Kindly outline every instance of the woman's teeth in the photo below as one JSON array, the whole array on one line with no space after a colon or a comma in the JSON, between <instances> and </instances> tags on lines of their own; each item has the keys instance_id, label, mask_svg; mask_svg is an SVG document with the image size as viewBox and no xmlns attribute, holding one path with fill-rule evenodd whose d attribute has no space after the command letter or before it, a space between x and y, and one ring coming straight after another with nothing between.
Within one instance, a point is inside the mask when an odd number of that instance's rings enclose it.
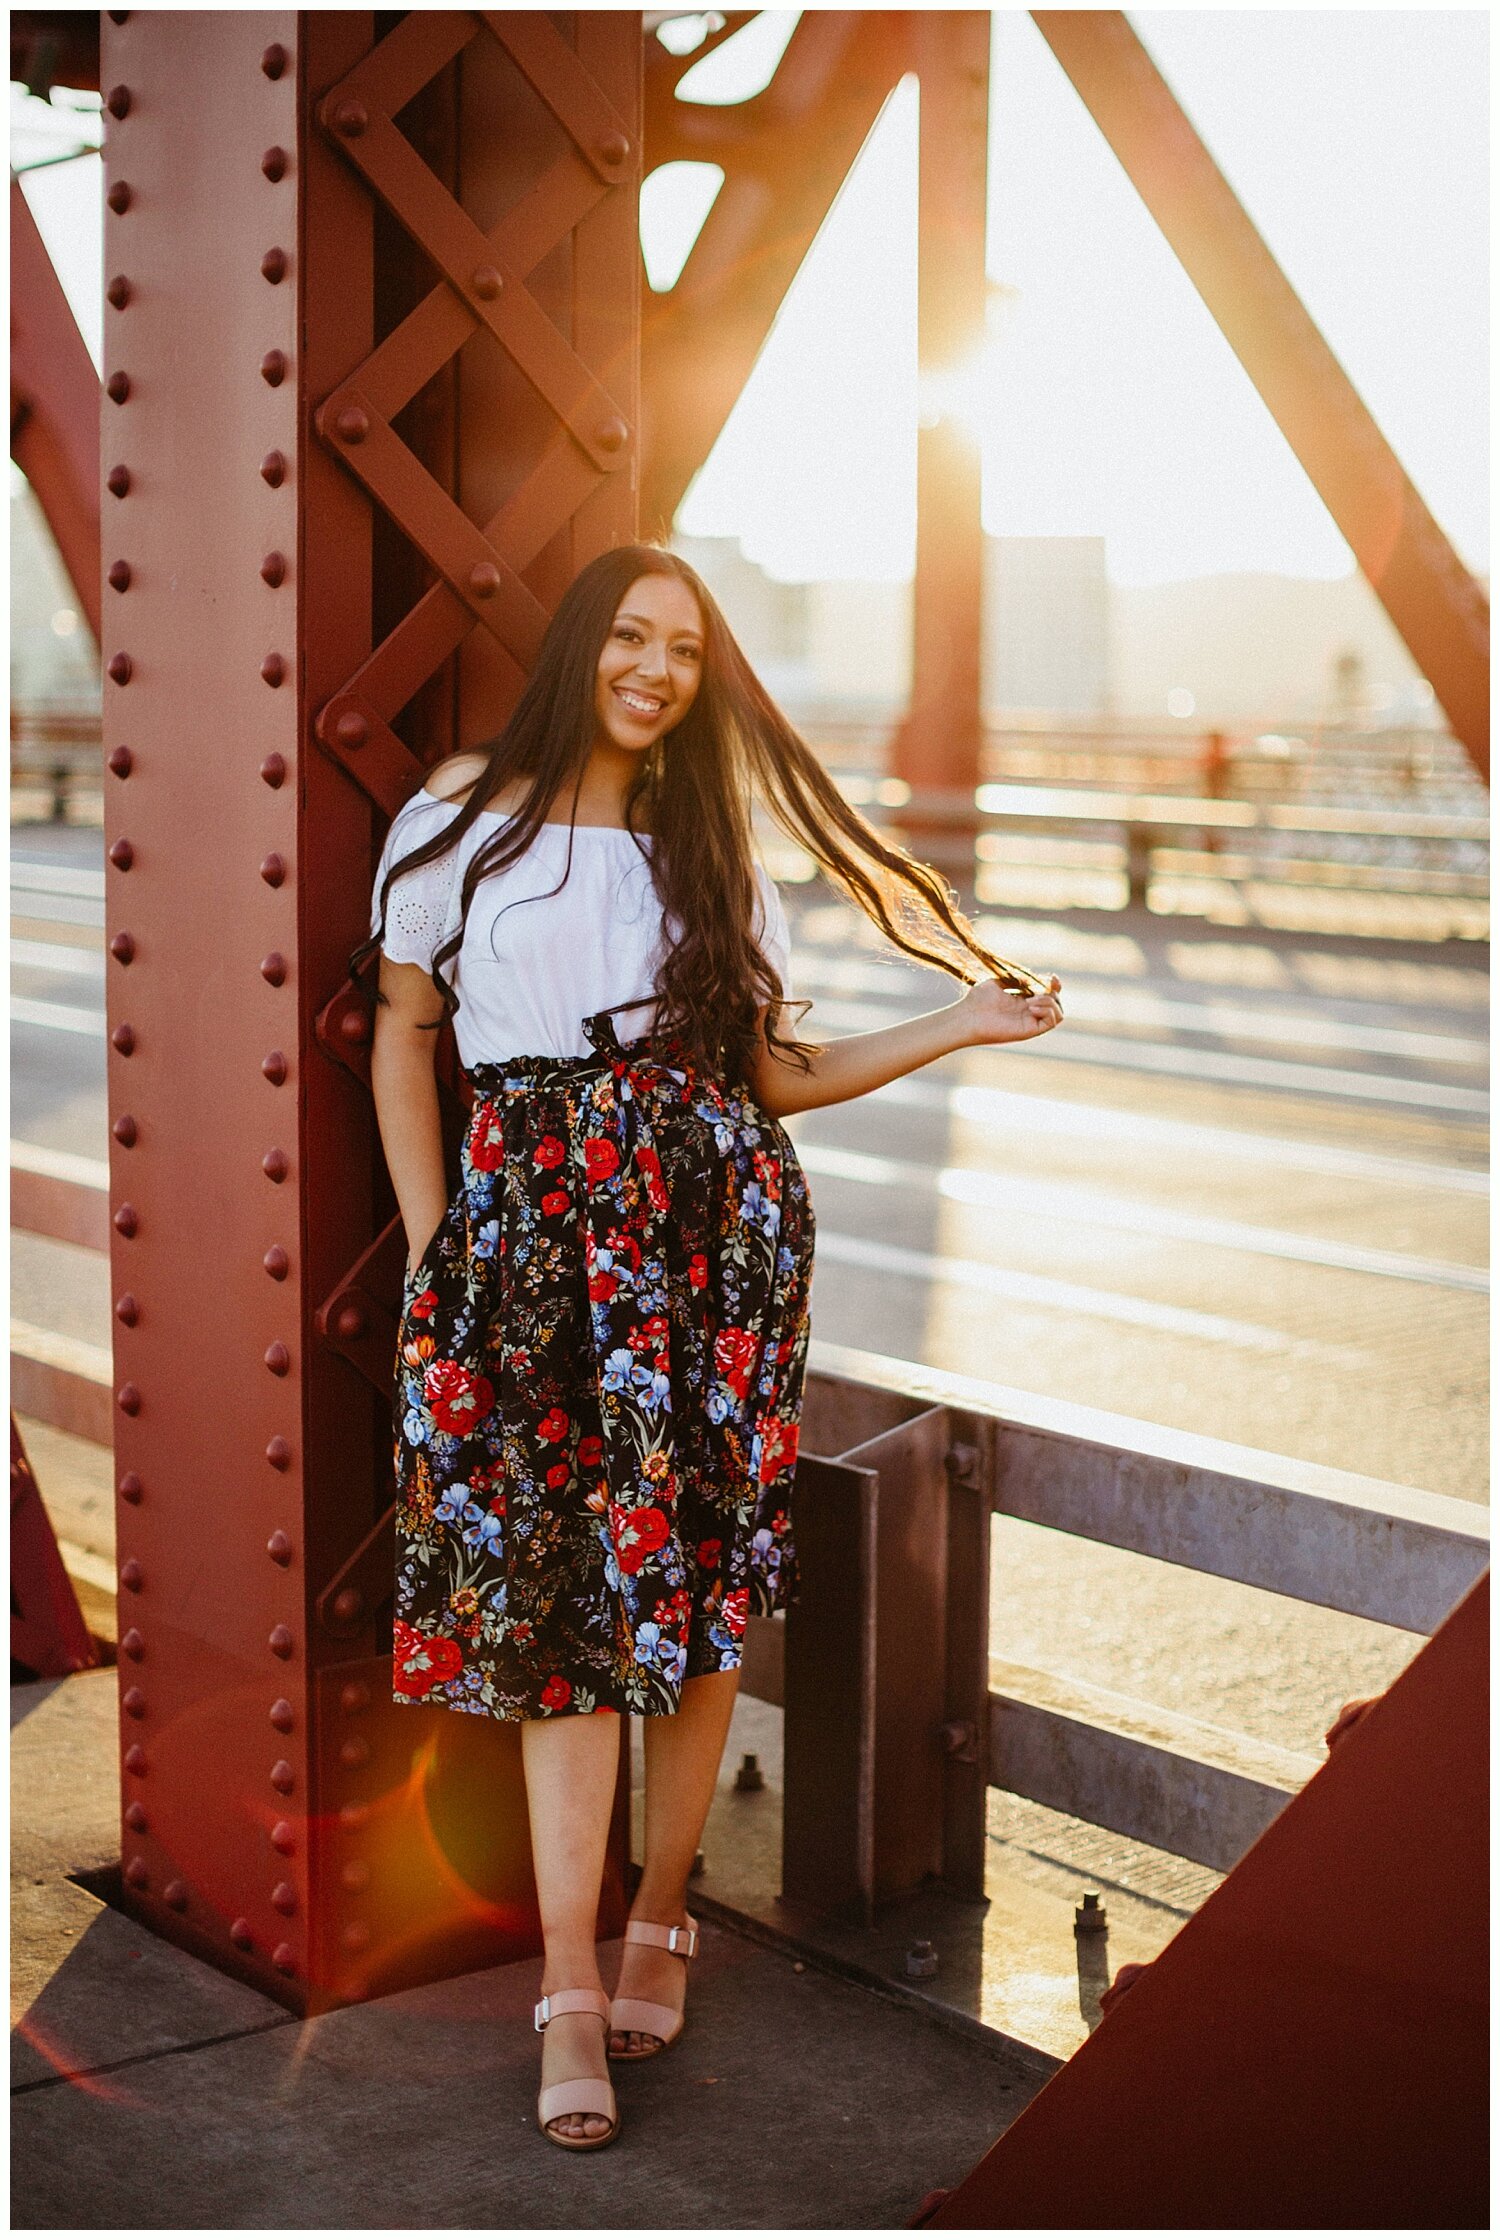
<instances>
[{"instance_id":1,"label":"woman's teeth","mask_svg":"<svg viewBox=\"0 0 1500 2240\"><path fill-rule=\"evenodd\" d=\"M665 702L647 698L616 687L616 694L631 711L646 717L652 717L659 713Z\"/></svg>"}]
</instances>

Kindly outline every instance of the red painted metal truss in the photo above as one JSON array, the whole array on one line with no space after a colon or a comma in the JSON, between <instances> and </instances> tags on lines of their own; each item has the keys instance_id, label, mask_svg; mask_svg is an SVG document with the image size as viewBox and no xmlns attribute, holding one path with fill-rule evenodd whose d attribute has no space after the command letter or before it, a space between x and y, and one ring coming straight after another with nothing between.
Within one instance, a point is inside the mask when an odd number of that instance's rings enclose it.
<instances>
[{"instance_id":1,"label":"red painted metal truss","mask_svg":"<svg viewBox=\"0 0 1500 2240\"><path fill-rule=\"evenodd\" d=\"M97 643L100 630L100 386L97 374L17 178L10 187L11 290L11 456L29 480L51 528L75 594Z\"/></svg>"}]
</instances>

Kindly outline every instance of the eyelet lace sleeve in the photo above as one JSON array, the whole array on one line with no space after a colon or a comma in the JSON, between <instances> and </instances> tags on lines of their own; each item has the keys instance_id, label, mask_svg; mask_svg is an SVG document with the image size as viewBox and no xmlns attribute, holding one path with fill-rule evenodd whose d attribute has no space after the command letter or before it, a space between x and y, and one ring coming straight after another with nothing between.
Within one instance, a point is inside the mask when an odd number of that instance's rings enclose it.
<instances>
[{"instance_id":1,"label":"eyelet lace sleeve","mask_svg":"<svg viewBox=\"0 0 1500 2240\"><path fill-rule=\"evenodd\" d=\"M456 930L460 897L463 844L448 853L393 880L387 899L382 951L392 962L417 964L430 972L433 954L449 932ZM372 890L371 935L380 931L380 896L388 870L444 830L461 809L458 802L440 801L422 791L412 797L391 821Z\"/></svg>"},{"instance_id":2,"label":"eyelet lace sleeve","mask_svg":"<svg viewBox=\"0 0 1500 2240\"><path fill-rule=\"evenodd\" d=\"M790 999L794 992L791 985L791 935L786 911L776 882L761 864L756 864L755 871L760 907L756 930L757 938L767 959L780 978L783 997Z\"/></svg>"}]
</instances>

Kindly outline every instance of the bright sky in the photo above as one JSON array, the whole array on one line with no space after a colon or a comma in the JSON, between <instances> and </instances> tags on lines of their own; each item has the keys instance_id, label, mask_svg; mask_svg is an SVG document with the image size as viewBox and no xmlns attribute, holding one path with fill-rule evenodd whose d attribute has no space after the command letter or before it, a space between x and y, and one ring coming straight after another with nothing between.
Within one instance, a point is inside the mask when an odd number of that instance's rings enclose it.
<instances>
[{"instance_id":1,"label":"bright sky","mask_svg":"<svg viewBox=\"0 0 1500 2240\"><path fill-rule=\"evenodd\" d=\"M1348 548L1025 11L994 13L988 269L997 286L984 378L970 400L983 434L986 527L999 534L1103 534L1111 577L1136 584L1241 569L1335 578L1353 567ZM1432 509L1470 567L1488 569L1488 11L1287 8L1147 10L1130 18ZM894 92L803 267L721 439L686 498L679 525L688 533L739 537L749 557L785 580L906 578L914 549L917 86L909 80ZM98 164L91 159L28 175L26 188L93 346L98 334ZM768 11L703 67L695 92L723 101L766 71L796 18ZM664 256L703 206L703 181L660 178L647 199L648 253Z\"/></svg>"}]
</instances>

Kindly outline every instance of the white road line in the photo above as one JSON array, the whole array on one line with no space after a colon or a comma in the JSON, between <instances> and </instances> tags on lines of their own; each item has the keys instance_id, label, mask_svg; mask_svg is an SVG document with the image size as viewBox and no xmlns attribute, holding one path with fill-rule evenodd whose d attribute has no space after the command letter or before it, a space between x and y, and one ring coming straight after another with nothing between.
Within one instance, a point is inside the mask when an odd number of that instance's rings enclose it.
<instances>
[{"instance_id":1,"label":"white road line","mask_svg":"<svg viewBox=\"0 0 1500 2240\"><path fill-rule=\"evenodd\" d=\"M986 1129L1001 1129L1050 1141L1062 1137L1136 1145L1195 1156L1214 1163L1236 1159L1293 1171L1489 1197L1490 1183L1487 1171L1371 1152L1361 1149L1190 1122L1104 1105L973 1084L947 1088L927 1079L905 1078L868 1093L877 1100L944 1113Z\"/></svg>"},{"instance_id":2,"label":"white road line","mask_svg":"<svg viewBox=\"0 0 1500 2240\"><path fill-rule=\"evenodd\" d=\"M12 965L81 976L102 976L104 969L103 951L62 943L49 943L26 939L12 939L9 947Z\"/></svg>"},{"instance_id":3,"label":"white road line","mask_svg":"<svg viewBox=\"0 0 1500 2240\"><path fill-rule=\"evenodd\" d=\"M1374 1357L1362 1350L1297 1337L1264 1326L1007 1269L976 1260L935 1254L818 1228L815 1252L822 1260L906 1278L929 1285L964 1289L1022 1304L1106 1320L1169 1335L1191 1337L1271 1355L1299 1358L1341 1368L1368 1369Z\"/></svg>"},{"instance_id":4,"label":"white road line","mask_svg":"<svg viewBox=\"0 0 1500 2240\"><path fill-rule=\"evenodd\" d=\"M10 1015L14 1023L51 1030L88 1035L102 1039L106 1029L106 1014L102 1011L12 996L10 1006Z\"/></svg>"},{"instance_id":5,"label":"white road line","mask_svg":"<svg viewBox=\"0 0 1500 2240\"><path fill-rule=\"evenodd\" d=\"M108 1161L11 1138L9 1153L12 1168L105 1191L110 1187Z\"/></svg>"},{"instance_id":6,"label":"white road line","mask_svg":"<svg viewBox=\"0 0 1500 2240\"><path fill-rule=\"evenodd\" d=\"M1488 1294L1490 1284L1485 1269L1199 1215L1083 1187L872 1155L823 1144L797 1144L798 1158L807 1171L865 1185L931 1193L951 1201L1030 1218L1044 1217L1325 1267Z\"/></svg>"},{"instance_id":7,"label":"white road line","mask_svg":"<svg viewBox=\"0 0 1500 2240\"><path fill-rule=\"evenodd\" d=\"M1064 1028L1035 1044L1017 1044L1017 1053L1040 1046L1049 1059L1171 1075L1193 1081L1242 1085L1268 1090L1283 1090L1486 1117L1489 1097L1483 1089L1415 1081L1389 1075L1308 1066L1269 1058L1238 1057L1224 1052L1189 1050L1078 1033ZM815 1036L824 1025L857 1032L892 1024L904 1014L892 1006L840 1001L820 1004L805 1024Z\"/></svg>"}]
</instances>

